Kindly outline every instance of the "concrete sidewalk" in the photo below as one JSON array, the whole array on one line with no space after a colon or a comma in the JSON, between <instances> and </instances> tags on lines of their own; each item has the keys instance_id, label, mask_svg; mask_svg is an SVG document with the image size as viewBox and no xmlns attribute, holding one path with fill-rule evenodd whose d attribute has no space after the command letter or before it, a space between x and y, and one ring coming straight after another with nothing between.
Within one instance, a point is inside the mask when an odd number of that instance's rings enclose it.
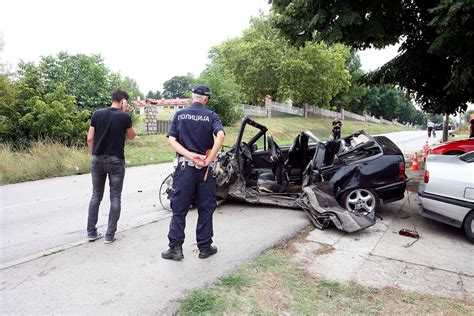
<instances>
[{"instance_id":1,"label":"concrete sidewalk","mask_svg":"<svg viewBox=\"0 0 474 316\"><path fill-rule=\"evenodd\" d=\"M421 210L417 194L417 189L423 174L423 168L417 171L407 169L407 174L410 180L405 199L397 202L382 206L377 213L379 217L375 225L362 231L350 234L331 229L322 231L315 229L301 242L293 243L296 250L293 259L304 264L308 271L316 276L339 282L355 282L368 287L381 288L390 287L408 291L460 299L474 302L474 245L468 241L461 229L423 218L419 214ZM421 235L419 240L400 235L399 230L404 229L415 229Z\"/></svg>"},{"instance_id":2,"label":"concrete sidewalk","mask_svg":"<svg viewBox=\"0 0 474 316\"><path fill-rule=\"evenodd\" d=\"M255 257L265 250L297 234L310 223L303 211L255 206L240 204L225 204L215 212L215 236L214 241L219 250L218 254L205 260L199 259L195 239L196 211L189 212L186 233L187 238L184 247L185 261L179 262L165 260L160 257L160 252L167 249L167 235L169 218L160 220L143 226L125 231L117 235L119 240L107 246L100 240L75 247L2 270L0 274L2 280L0 292L2 314L147 314L173 314L179 307L180 302L192 288L206 288L220 277L228 274L241 264Z\"/></svg>"}]
</instances>

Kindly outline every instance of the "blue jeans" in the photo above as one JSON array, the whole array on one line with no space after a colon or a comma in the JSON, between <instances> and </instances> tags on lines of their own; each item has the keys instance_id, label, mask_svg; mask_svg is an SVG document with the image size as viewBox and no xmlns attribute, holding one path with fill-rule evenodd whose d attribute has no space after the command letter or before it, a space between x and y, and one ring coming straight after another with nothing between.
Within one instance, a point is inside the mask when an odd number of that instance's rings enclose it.
<instances>
[{"instance_id":1,"label":"blue jeans","mask_svg":"<svg viewBox=\"0 0 474 316\"><path fill-rule=\"evenodd\" d=\"M88 215L87 232L88 236L96 236L97 232L96 223L97 225L98 217L99 207L103 197L106 179L108 174L110 193L110 207L108 223L108 228L106 234L106 238L113 238L117 229L117 223L119 219L121 210L121 196L125 172L125 161L119 157L108 155L93 155L92 166L92 175L93 193L89 204Z\"/></svg>"}]
</instances>

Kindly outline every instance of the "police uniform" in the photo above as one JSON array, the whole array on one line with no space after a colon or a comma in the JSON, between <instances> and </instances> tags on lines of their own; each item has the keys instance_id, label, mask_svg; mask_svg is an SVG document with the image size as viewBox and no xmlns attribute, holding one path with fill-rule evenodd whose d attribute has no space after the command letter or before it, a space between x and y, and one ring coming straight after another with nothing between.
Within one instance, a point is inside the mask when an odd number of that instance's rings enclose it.
<instances>
[{"instance_id":1,"label":"police uniform","mask_svg":"<svg viewBox=\"0 0 474 316\"><path fill-rule=\"evenodd\" d=\"M207 167L198 170L182 157L175 170L173 178L173 193L171 199L171 206L173 213L169 229L168 239L170 248L180 247L184 241L186 218L193 196L198 207L198 221L196 231L196 237L199 250L209 249L212 243L213 231L213 213L216 207L216 180L211 175L213 170L209 170L207 180L204 179ZM217 114L198 103L193 103L192 105L177 112L174 117L166 137L173 136L184 147L191 152L205 155L206 151L212 148L214 143L213 135L224 130L221 122Z\"/></svg>"}]
</instances>

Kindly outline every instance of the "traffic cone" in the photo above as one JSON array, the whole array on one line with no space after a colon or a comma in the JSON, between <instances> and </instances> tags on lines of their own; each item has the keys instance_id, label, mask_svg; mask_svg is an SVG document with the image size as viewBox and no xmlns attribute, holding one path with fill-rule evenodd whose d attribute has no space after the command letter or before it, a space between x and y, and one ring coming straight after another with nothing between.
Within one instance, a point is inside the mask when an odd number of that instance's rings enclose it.
<instances>
[{"instance_id":1,"label":"traffic cone","mask_svg":"<svg viewBox=\"0 0 474 316\"><path fill-rule=\"evenodd\" d=\"M415 152L412 163L411 170L421 170L419 169L418 160L418 154L419 153Z\"/></svg>"},{"instance_id":2,"label":"traffic cone","mask_svg":"<svg viewBox=\"0 0 474 316\"><path fill-rule=\"evenodd\" d=\"M424 160L427 156L428 154L427 153L427 149L425 146L422 154L422 157L420 157Z\"/></svg>"},{"instance_id":3,"label":"traffic cone","mask_svg":"<svg viewBox=\"0 0 474 316\"><path fill-rule=\"evenodd\" d=\"M429 147L428 138L426 138L426 141L424 146L423 147L424 151L425 150L426 152Z\"/></svg>"}]
</instances>

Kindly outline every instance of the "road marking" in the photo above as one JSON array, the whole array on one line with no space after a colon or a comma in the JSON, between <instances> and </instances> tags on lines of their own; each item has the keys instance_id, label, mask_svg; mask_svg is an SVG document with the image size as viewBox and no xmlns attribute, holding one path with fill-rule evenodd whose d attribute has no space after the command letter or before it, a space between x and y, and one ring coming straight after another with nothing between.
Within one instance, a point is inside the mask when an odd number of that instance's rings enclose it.
<instances>
[{"instance_id":1,"label":"road marking","mask_svg":"<svg viewBox=\"0 0 474 316\"><path fill-rule=\"evenodd\" d=\"M20 207L29 205L37 203L47 202L62 199L67 198L67 196L62 196L64 197L60 197L43 200L36 201L19 204L9 206L5 207L0 207L0 210L3 210L11 208Z\"/></svg>"}]
</instances>

